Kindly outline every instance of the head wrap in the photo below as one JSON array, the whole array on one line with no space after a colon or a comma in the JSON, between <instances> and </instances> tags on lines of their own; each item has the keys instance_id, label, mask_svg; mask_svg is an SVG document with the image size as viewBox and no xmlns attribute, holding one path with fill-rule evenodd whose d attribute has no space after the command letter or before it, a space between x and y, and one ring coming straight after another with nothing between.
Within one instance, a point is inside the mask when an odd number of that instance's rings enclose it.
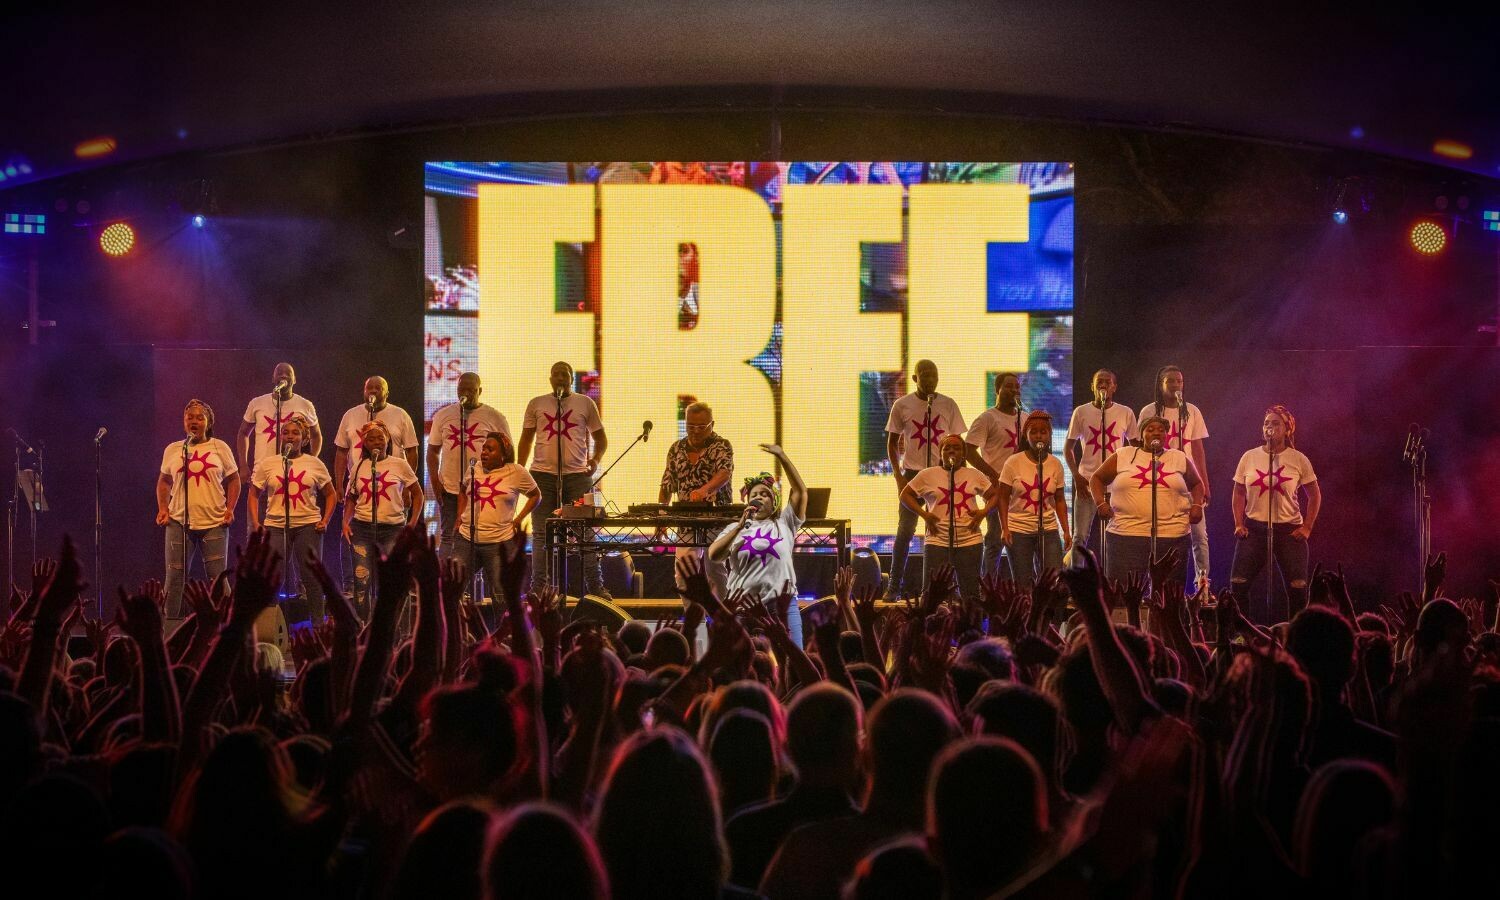
<instances>
[{"instance_id":1,"label":"head wrap","mask_svg":"<svg viewBox=\"0 0 1500 900\"><path fill-rule=\"evenodd\" d=\"M775 505L779 508L781 501L781 491L779 482L772 473L762 472L755 476L745 478L739 493L742 500L748 499L751 489L758 485L764 485L772 491Z\"/></svg>"},{"instance_id":2,"label":"head wrap","mask_svg":"<svg viewBox=\"0 0 1500 900\"><path fill-rule=\"evenodd\" d=\"M1295 447L1296 418L1284 404L1274 404L1266 410L1266 414L1274 414L1283 419L1286 426L1286 442L1289 447Z\"/></svg>"},{"instance_id":3,"label":"head wrap","mask_svg":"<svg viewBox=\"0 0 1500 900\"><path fill-rule=\"evenodd\" d=\"M1144 417L1138 424L1138 433L1143 432L1146 425L1152 422L1157 422L1165 429L1170 430L1171 424L1164 416L1158 415Z\"/></svg>"},{"instance_id":4,"label":"head wrap","mask_svg":"<svg viewBox=\"0 0 1500 900\"><path fill-rule=\"evenodd\" d=\"M1025 416L1022 427L1023 431L1028 430L1033 420L1040 420L1045 422L1050 429L1052 419L1051 414L1043 410L1033 410Z\"/></svg>"}]
</instances>

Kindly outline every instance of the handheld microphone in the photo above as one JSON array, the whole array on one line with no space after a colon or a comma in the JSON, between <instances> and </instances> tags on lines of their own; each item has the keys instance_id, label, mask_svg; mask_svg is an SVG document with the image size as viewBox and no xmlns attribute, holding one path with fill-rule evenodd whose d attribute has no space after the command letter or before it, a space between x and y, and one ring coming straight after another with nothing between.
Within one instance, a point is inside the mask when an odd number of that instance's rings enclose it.
<instances>
[{"instance_id":1,"label":"handheld microphone","mask_svg":"<svg viewBox=\"0 0 1500 900\"><path fill-rule=\"evenodd\" d=\"M100 443L107 433L107 427L100 427L95 436L94 441L96 444Z\"/></svg>"},{"instance_id":2,"label":"handheld microphone","mask_svg":"<svg viewBox=\"0 0 1500 900\"><path fill-rule=\"evenodd\" d=\"M642 433L641 438L643 442L649 442L649 436L654 426L652 421L647 420L642 423Z\"/></svg>"}]
</instances>

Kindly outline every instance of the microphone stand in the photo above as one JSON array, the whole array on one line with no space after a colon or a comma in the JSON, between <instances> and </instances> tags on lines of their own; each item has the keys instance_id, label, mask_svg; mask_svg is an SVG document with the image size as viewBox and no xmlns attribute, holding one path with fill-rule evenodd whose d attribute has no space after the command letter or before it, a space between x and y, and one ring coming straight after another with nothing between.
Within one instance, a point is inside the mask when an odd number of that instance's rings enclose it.
<instances>
[{"instance_id":1,"label":"microphone stand","mask_svg":"<svg viewBox=\"0 0 1500 900\"><path fill-rule=\"evenodd\" d=\"M1426 481L1427 448L1425 442L1428 433L1426 429L1417 430L1415 424L1402 458L1411 468L1414 503L1414 518L1417 537L1418 589L1425 587L1425 569L1431 545L1430 514L1430 498L1427 493Z\"/></svg>"},{"instance_id":2,"label":"microphone stand","mask_svg":"<svg viewBox=\"0 0 1500 900\"><path fill-rule=\"evenodd\" d=\"M94 583L96 587L96 617L103 621L103 581L101 575L102 545L102 437L96 437L94 441L95 449L95 470L94 489L95 511L94 534Z\"/></svg>"},{"instance_id":3,"label":"microphone stand","mask_svg":"<svg viewBox=\"0 0 1500 900\"><path fill-rule=\"evenodd\" d=\"M558 389L554 391L556 418L554 422L554 439L556 446L555 502L557 511L564 507L564 448L565 432L562 427L564 390ZM559 588L559 594L563 597L560 609L565 608L566 602L566 541L551 550L557 554L552 569L553 584ZM549 533L543 536L544 542L551 537Z\"/></svg>"},{"instance_id":4,"label":"microphone stand","mask_svg":"<svg viewBox=\"0 0 1500 900\"><path fill-rule=\"evenodd\" d=\"M594 480L595 489L613 469L630 451L638 443L649 440L649 431L644 430L635 439L631 444L627 446L605 470L605 471Z\"/></svg>"},{"instance_id":5,"label":"microphone stand","mask_svg":"<svg viewBox=\"0 0 1500 900\"><path fill-rule=\"evenodd\" d=\"M1044 507L1047 495L1046 486L1044 480L1044 464L1047 454L1046 448L1038 443L1034 446L1037 462L1037 481L1038 499L1037 516L1038 520L1036 536L1037 542L1036 554L1038 566L1036 570L1039 576L1042 570L1046 568L1044 514Z\"/></svg>"},{"instance_id":6,"label":"microphone stand","mask_svg":"<svg viewBox=\"0 0 1500 900\"><path fill-rule=\"evenodd\" d=\"M1105 443L1105 434L1107 423L1107 411L1108 401L1102 393L1095 395L1100 412L1100 466L1110 451L1109 445ZM1096 506L1093 525L1097 527L1098 533L1097 553L1101 570L1108 571L1105 544L1105 524L1103 518L1098 515ZM1085 485L1084 490L1089 490Z\"/></svg>"},{"instance_id":7,"label":"microphone stand","mask_svg":"<svg viewBox=\"0 0 1500 900\"><path fill-rule=\"evenodd\" d=\"M948 554L948 562L950 566L954 565L955 541L955 509L953 499L955 489L956 469L949 469L948 536L947 544Z\"/></svg>"},{"instance_id":8,"label":"microphone stand","mask_svg":"<svg viewBox=\"0 0 1500 900\"><path fill-rule=\"evenodd\" d=\"M470 484L469 491L469 539L470 597L477 607L481 598L478 591L479 575L476 564L477 558L476 530L477 526L477 502L478 498L477 487L477 466L480 461L475 459L468 470Z\"/></svg>"},{"instance_id":9,"label":"microphone stand","mask_svg":"<svg viewBox=\"0 0 1500 900\"><path fill-rule=\"evenodd\" d=\"M8 520L7 535L7 568L9 573L11 592L15 591L16 582L13 551L15 526L17 521L17 507L21 493L20 480L20 440L13 438L15 458L13 488L8 507L7 516Z\"/></svg>"},{"instance_id":10,"label":"microphone stand","mask_svg":"<svg viewBox=\"0 0 1500 900\"><path fill-rule=\"evenodd\" d=\"M1276 571L1276 561L1274 555L1274 526L1275 518L1274 489L1267 493L1267 539L1266 588L1267 608L1266 613L1268 617L1274 617L1274 582ZM1269 460L1268 477L1274 484L1280 484L1275 474L1276 470L1275 464L1276 454L1268 448L1267 451Z\"/></svg>"},{"instance_id":11,"label":"microphone stand","mask_svg":"<svg viewBox=\"0 0 1500 900\"><path fill-rule=\"evenodd\" d=\"M1154 445L1159 442L1152 442L1150 467L1151 505L1148 570L1150 561L1154 561L1157 557L1158 529L1158 486L1160 475L1160 448ZM1162 586L1152 585L1152 591L1160 590Z\"/></svg>"},{"instance_id":12,"label":"microphone stand","mask_svg":"<svg viewBox=\"0 0 1500 900\"><path fill-rule=\"evenodd\" d=\"M289 595L290 576L294 563L289 547L291 510L290 474L291 470L290 445L282 443L278 433L278 443L283 461L283 505L284 509L283 536L283 580L280 600L285 601ZM277 407L277 419L280 420L280 404L278 400ZM248 523L247 527L253 529L255 523Z\"/></svg>"},{"instance_id":13,"label":"microphone stand","mask_svg":"<svg viewBox=\"0 0 1500 900\"><path fill-rule=\"evenodd\" d=\"M180 558L182 569L182 581L181 588L185 593L185 587L188 574L188 549L190 537L189 474L188 470L189 456L188 450L192 436L190 432L184 438L182 448L182 467L181 472L183 496L183 520L182 527L183 531ZM179 599L178 612L181 612L181 603Z\"/></svg>"},{"instance_id":14,"label":"microphone stand","mask_svg":"<svg viewBox=\"0 0 1500 900\"><path fill-rule=\"evenodd\" d=\"M933 394L929 393L926 398L926 411L925 426L927 439L924 445L924 468L931 468L931 449L933 433L932 428L932 406ZM925 535L923 541L921 590L925 591L929 583L929 563ZM902 573L904 583L905 573Z\"/></svg>"}]
</instances>

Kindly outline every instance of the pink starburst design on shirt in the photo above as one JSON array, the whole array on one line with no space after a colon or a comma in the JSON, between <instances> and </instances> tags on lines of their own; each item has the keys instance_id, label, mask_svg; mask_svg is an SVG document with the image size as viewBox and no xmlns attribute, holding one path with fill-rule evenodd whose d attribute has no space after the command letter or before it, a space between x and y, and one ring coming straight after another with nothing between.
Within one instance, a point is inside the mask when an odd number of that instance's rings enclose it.
<instances>
[{"instance_id":1,"label":"pink starburst design on shirt","mask_svg":"<svg viewBox=\"0 0 1500 900\"><path fill-rule=\"evenodd\" d=\"M562 416L555 416L544 412L543 414L546 419L545 430L548 437L555 438L560 435L564 442L571 440L571 431L580 424L572 421L573 410L564 410Z\"/></svg>"},{"instance_id":2,"label":"pink starburst design on shirt","mask_svg":"<svg viewBox=\"0 0 1500 900\"><path fill-rule=\"evenodd\" d=\"M311 488L305 482L307 471L297 471L288 478L284 476L275 476L281 482L275 493L286 498L286 502L290 507L295 507L301 504L312 505Z\"/></svg>"},{"instance_id":3,"label":"pink starburst design on shirt","mask_svg":"<svg viewBox=\"0 0 1500 900\"><path fill-rule=\"evenodd\" d=\"M502 480L502 476L496 475L476 480L473 484L473 496L476 510L487 506L498 510L498 500L507 494L507 491L499 487Z\"/></svg>"},{"instance_id":4,"label":"pink starburst design on shirt","mask_svg":"<svg viewBox=\"0 0 1500 900\"><path fill-rule=\"evenodd\" d=\"M1250 486L1260 488L1262 496L1273 491L1285 497L1289 496L1284 488L1284 484L1291 481L1292 477L1283 475L1285 465L1276 467L1271 471L1255 470L1257 476Z\"/></svg>"},{"instance_id":5,"label":"pink starburst design on shirt","mask_svg":"<svg viewBox=\"0 0 1500 900\"><path fill-rule=\"evenodd\" d=\"M395 486L395 481L388 478L388 472L380 471L375 474L376 494L380 499L393 500L387 492L390 488ZM371 477L361 477L360 497L361 501L369 501L371 497Z\"/></svg>"},{"instance_id":6,"label":"pink starburst design on shirt","mask_svg":"<svg viewBox=\"0 0 1500 900\"><path fill-rule=\"evenodd\" d=\"M1183 438L1184 432L1179 430L1179 424L1176 420L1172 420L1169 424L1168 432L1163 446L1171 449L1175 440L1177 449L1185 451L1187 447L1193 441Z\"/></svg>"},{"instance_id":7,"label":"pink starburst design on shirt","mask_svg":"<svg viewBox=\"0 0 1500 900\"><path fill-rule=\"evenodd\" d=\"M913 430L912 437L917 443L917 449L921 449L929 444L936 445L946 430L940 427L943 419L940 415L934 415L930 415L919 421L913 420Z\"/></svg>"},{"instance_id":8,"label":"pink starburst design on shirt","mask_svg":"<svg viewBox=\"0 0 1500 900\"><path fill-rule=\"evenodd\" d=\"M1130 476L1138 480L1137 488L1143 488L1150 484L1161 484L1166 479L1177 473L1166 471L1162 462L1158 461L1151 464L1134 466L1136 473Z\"/></svg>"},{"instance_id":9,"label":"pink starburst design on shirt","mask_svg":"<svg viewBox=\"0 0 1500 900\"><path fill-rule=\"evenodd\" d=\"M205 449L204 451L193 451L185 466L188 477L196 484L200 479L207 480L211 478L209 474L212 469L219 468L213 463L211 452Z\"/></svg>"},{"instance_id":10,"label":"pink starburst design on shirt","mask_svg":"<svg viewBox=\"0 0 1500 900\"><path fill-rule=\"evenodd\" d=\"M1039 477L1036 482L1027 483L1023 478L1020 483L1023 490L1022 501L1026 510L1040 514L1043 502L1047 494L1050 480L1045 477ZM1033 492L1036 496L1033 500Z\"/></svg>"},{"instance_id":11,"label":"pink starburst design on shirt","mask_svg":"<svg viewBox=\"0 0 1500 900\"><path fill-rule=\"evenodd\" d=\"M1087 441L1090 451L1098 453L1101 457L1115 451L1119 438L1115 431L1119 422L1110 422L1103 430L1088 425L1089 434Z\"/></svg>"},{"instance_id":12,"label":"pink starburst design on shirt","mask_svg":"<svg viewBox=\"0 0 1500 900\"><path fill-rule=\"evenodd\" d=\"M769 558L780 558L775 548L783 539L775 534L774 529L757 527L755 533L744 535L739 551L749 556L758 558L763 565L769 565Z\"/></svg>"},{"instance_id":13,"label":"pink starburst design on shirt","mask_svg":"<svg viewBox=\"0 0 1500 900\"><path fill-rule=\"evenodd\" d=\"M261 432L267 442L274 442L279 438L280 425L292 419L297 414L294 412L287 412L278 421L274 415L262 417L264 424Z\"/></svg>"},{"instance_id":14,"label":"pink starburst design on shirt","mask_svg":"<svg viewBox=\"0 0 1500 900\"><path fill-rule=\"evenodd\" d=\"M474 423L463 428L456 424L448 424L446 438L450 449L457 450L462 443L469 453L477 453L482 440L477 432L482 423Z\"/></svg>"},{"instance_id":15,"label":"pink starburst design on shirt","mask_svg":"<svg viewBox=\"0 0 1500 900\"><path fill-rule=\"evenodd\" d=\"M949 507L955 514L971 512L970 502L978 493L969 490L968 485L960 483L952 491L946 488L938 487L941 494L938 505Z\"/></svg>"}]
</instances>

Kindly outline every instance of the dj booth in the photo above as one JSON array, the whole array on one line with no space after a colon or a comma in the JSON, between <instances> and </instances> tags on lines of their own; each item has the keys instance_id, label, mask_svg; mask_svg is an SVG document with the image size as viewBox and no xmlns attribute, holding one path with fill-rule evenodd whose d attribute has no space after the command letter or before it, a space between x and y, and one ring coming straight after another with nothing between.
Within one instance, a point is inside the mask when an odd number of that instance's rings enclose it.
<instances>
[{"instance_id":1,"label":"dj booth","mask_svg":"<svg viewBox=\"0 0 1500 900\"><path fill-rule=\"evenodd\" d=\"M584 552L606 553L624 551L635 554L670 551L679 548L707 548L724 528L737 521L744 506L678 503L673 505L645 504L630 507L625 515L600 515L591 507L565 507L562 515L548 520L547 537L553 571L559 584L568 585L568 561L581 558ZM848 565L851 540L851 528L849 519L814 518L804 521L797 534L793 552L797 554L835 554L836 565Z\"/></svg>"}]
</instances>

